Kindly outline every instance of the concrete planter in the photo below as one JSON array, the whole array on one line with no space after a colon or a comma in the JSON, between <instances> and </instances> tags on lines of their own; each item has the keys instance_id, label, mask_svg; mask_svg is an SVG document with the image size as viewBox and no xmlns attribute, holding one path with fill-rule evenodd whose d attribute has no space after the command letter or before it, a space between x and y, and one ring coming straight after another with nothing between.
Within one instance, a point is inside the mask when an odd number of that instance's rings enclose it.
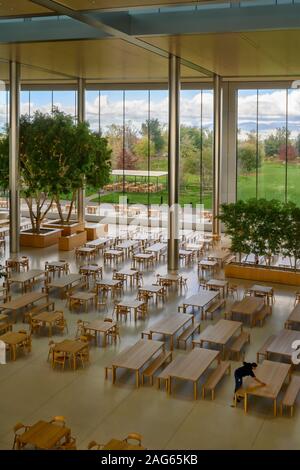
<instances>
[{"instance_id":1,"label":"concrete planter","mask_svg":"<svg viewBox=\"0 0 300 470\"><path fill-rule=\"evenodd\" d=\"M84 222L82 223L77 222L79 221L71 221L67 224L61 224L61 220L54 220L53 222L49 222L43 225L43 227L50 228L61 229L62 231L62 236L69 236L79 231L84 230Z\"/></svg>"},{"instance_id":2,"label":"concrete planter","mask_svg":"<svg viewBox=\"0 0 300 470\"><path fill-rule=\"evenodd\" d=\"M41 229L41 233L38 234L34 233L30 230L25 230L20 233L20 245L22 246L38 248L43 248L57 244L58 244L60 238L62 234L62 230L58 229Z\"/></svg>"}]
</instances>

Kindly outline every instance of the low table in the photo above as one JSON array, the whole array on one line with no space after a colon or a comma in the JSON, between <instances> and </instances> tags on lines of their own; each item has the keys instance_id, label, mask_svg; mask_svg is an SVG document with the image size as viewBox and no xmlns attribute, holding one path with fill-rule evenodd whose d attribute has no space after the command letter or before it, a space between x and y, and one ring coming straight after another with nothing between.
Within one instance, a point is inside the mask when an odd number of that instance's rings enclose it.
<instances>
[{"instance_id":1,"label":"low table","mask_svg":"<svg viewBox=\"0 0 300 470\"><path fill-rule=\"evenodd\" d=\"M48 294L41 292L30 292L11 300L11 301L0 304L0 310L3 311L8 311L6 310L13 312L14 318L14 322L16 319L16 314L17 310L30 306L31 306L36 302L42 299L47 299L48 301Z\"/></svg>"},{"instance_id":2,"label":"low table","mask_svg":"<svg viewBox=\"0 0 300 470\"><path fill-rule=\"evenodd\" d=\"M146 450L143 446L130 444L123 440L123 441L116 439L113 438L105 444L101 450L135 450L133 451L140 450Z\"/></svg>"},{"instance_id":3,"label":"low table","mask_svg":"<svg viewBox=\"0 0 300 470\"><path fill-rule=\"evenodd\" d=\"M255 296L266 298L269 305L270 301L272 302L273 294L274 296L274 291L273 287L269 286L258 285L254 285L248 289L249 292Z\"/></svg>"},{"instance_id":4,"label":"low table","mask_svg":"<svg viewBox=\"0 0 300 470\"><path fill-rule=\"evenodd\" d=\"M62 291L61 296L63 297L66 291L73 286L74 283L77 283L82 280L82 276L79 274L68 274L68 275L61 277L62 278L52 280L48 285L48 290L51 288L56 288L61 290Z\"/></svg>"},{"instance_id":5,"label":"low table","mask_svg":"<svg viewBox=\"0 0 300 470\"><path fill-rule=\"evenodd\" d=\"M146 305L144 301L136 300L123 300L119 302L118 302L117 306L128 308L133 311L134 315L134 320L137 321L138 311L138 310L142 305ZM117 313L117 320L118 318L118 311Z\"/></svg>"},{"instance_id":6,"label":"low table","mask_svg":"<svg viewBox=\"0 0 300 470\"><path fill-rule=\"evenodd\" d=\"M9 285L16 283L20 284L23 293L27 291L26 290L27 286L31 286L31 285L35 280L41 276L45 276L45 271L38 269L33 269L26 272L18 273L11 276L7 279Z\"/></svg>"}]
</instances>

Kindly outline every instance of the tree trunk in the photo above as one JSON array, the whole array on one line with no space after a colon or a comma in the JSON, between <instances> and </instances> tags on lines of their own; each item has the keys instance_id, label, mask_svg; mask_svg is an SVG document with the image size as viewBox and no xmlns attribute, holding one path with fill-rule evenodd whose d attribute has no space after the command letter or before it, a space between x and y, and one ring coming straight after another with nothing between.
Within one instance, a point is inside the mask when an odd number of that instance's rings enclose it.
<instances>
[{"instance_id":1,"label":"tree trunk","mask_svg":"<svg viewBox=\"0 0 300 470\"><path fill-rule=\"evenodd\" d=\"M36 228L34 219L35 219L34 213L32 207L32 198L25 198L25 200L29 210L30 218L32 227L32 231L34 232Z\"/></svg>"},{"instance_id":2,"label":"tree trunk","mask_svg":"<svg viewBox=\"0 0 300 470\"><path fill-rule=\"evenodd\" d=\"M62 210L60 201L59 196L56 196L55 198L55 202L56 202L59 215L61 223L63 224L64 222L64 218Z\"/></svg>"},{"instance_id":3,"label":"tree trunk","mask_svg":"<svg viewBox=\"0 0 300 470\"><path fill-rule=\"evenodd\" d=\"M69 222L71 217L73 207L76 195L76 191L73 191L72 196L72 198L68 214L66 221Z\"/></svg>"}]
</instances>

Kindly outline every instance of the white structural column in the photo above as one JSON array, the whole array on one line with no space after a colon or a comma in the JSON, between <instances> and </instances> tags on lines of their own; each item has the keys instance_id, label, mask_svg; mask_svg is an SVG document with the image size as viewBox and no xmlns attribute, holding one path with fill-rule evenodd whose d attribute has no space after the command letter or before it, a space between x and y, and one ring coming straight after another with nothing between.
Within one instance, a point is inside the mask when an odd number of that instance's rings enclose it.
<instances>
[{"instance_id":1,"label":"white structural column","mask_svg":"<svg viewBox=\"0 0 300 470\"><path fill-rule=\"evenodd\" d=\"M10 213L9 217L10 221L10 253L17 253L19 250L20 226L20 208L19 185L19 120L20 98L20 65L14 61L10 61L10 84L9 107L10 118L9 123L9 201Z\"/></svg>"},{"instance_id":2,"label":"white structural column","mask_svg":"<svg viewBox=\"0 0 300 470\"><path fill-rule=\"evenodd\" d=\"M85 119L85 81L83 78L79 78L78 81L78 109L77 114L78 118L78 122L83 122ZM80 222L84 222L85 218L85 189L81 187L78 191L77 204L77 213L78 221Z\"/></svg>"},{"instance_id":3,"label":"white structural column","mask_svg":"<svg viewBox=\"0 0 300 470\"><path fill-rule=\"evenodd\" d=\"M169 58L169 118L168 141L168 203L169 207L168 224L168 272L177 272L179 263L179 173L180 151L180 59L172 54Z\"/></svg>"},{"instance_id":4,"label":"white structural column","mask_svg":"<svg viewBox=\"0 0 300 470\"><path fill-rule=\"evenodd\" d=\"M222 95L221 80L220 76L216 75L214 77L214 131L213 164L213 231L213 235L220 235L220 222L217 216L219 215L220 199L220 185L221 177L220 179L221 163L221 143L222 121Z\"/></svg>"}]
</instances>

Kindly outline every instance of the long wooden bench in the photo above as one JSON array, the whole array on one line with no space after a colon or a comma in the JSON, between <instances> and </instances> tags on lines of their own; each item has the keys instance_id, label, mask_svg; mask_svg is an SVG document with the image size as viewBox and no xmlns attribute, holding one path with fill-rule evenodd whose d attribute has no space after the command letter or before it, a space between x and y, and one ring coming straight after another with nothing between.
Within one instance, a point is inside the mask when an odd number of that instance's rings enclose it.
<instances>
[{"instance_id":1,"label":"long wooden bench","mask_svg":"<svg viewBox=\"0 0 300 470\"><path fill-rule=\"evenodd\" d=\"M231 355L235 355L237 356L237 360L240 360L240 358L242 351L244 347L247 343L250 343L250 334L246 332L243 331L234 341L232 345L230 347L229 352ZM243 355L244 357L244 352Z\"/></svg>"},{"instance_id":2,"label":"long wooden bench","mask_svg":"<svg viewBox=\"0 0 300 470\"><path fill-rule=\"evenodd\" d=\"M34 307L30 310L26 312L24 312L23 317L23 322L25 322L28 320L29 316L29 315L33 316L38 314L39 313L44 310L48 310L51 308L52 312L54 310L55 306L55 302L53 301L48 301L48 302L38 305Z\"/></svg>"},{"instance_id":3,"label":"long wooden bench","mask_svg":"<svg viewBox=\"0 0 300 470\"><path fill-rule=\"evenodd\" d=\"M193 335L197 332L200 333L200 323L196 322L195 323L191 325L183 331L177 339L177 347L181 346L180 345L180 341L184 343L184 349L186 349L188 339L192 337L193 339Z\"/></svg>"},{"instance_id":4,"label":"long wooden bench","mask_svg":"<svg viewBox=\"0 0 300 470\"><path fill-rule=\"evenodd\" d=\"M268 305L266 305L262 307L262 309L255 315L254 322L255 320L255 325L259 322L262 327L265 320L268 315L271 315L272 311L272 307Z\"/></svg>"},{"instance_id":5,"label":"long wooden bench","mask_svg":"<svg viewBox=\"0 0 300 470\"><path fill-rule=\"evenodd\" d=\"M142 384L144 384L144 378L149 376L150 380L150 384L153 385L153 379L154 375L159 369L161 367L167 362L172 360L172 352L162 352L158 357L154 359L154 360L142 373Z\"/></svg>"},{"instance_id":6,"label":"long wooden bench","mask_svg":"<svg viewBox=\"0 0 300 470\"><path fill-rule=\"evenodd\" d=\"M222 299L220 300L219 300L210 305L205 312L205 321L207 318L207 314L210 314L211 318L212 321L213 319L213 314L219 309L225 306L226 301L224 300L226 299Z\"/></svg>"},{"instance_id":7,"label":"long wooden bench","mask_svg":"<svg viewBox=\"0 0 300 470\"><path fill-rule=\"evenodd\" d=\"M202 388L202 395L203 399L205 398L205 394L206 390L211 392L211 399L214 400L215 396L215 389L218 384L227 372L229 376L231 372L231 365L229 361L222 361L217 367L210 375L205 383Z\"/></svg>"},{"instance_id":8,"label":"long wooden bench","mask_svg":"<svg viewBox=\"0 0 300 470\"><path fill-rule=\"evenodd\" d=\"M294 405L300 390L300 377L298 376L292 376L291 380L286 391L283 399L281 403L280 408L281 416L283 413L283 407L289 407L290 409L290 415L292 418L294 410Z\"/></svg>"},{"instance_id":9,"label":"long wooden bench","mask_svg":"<svg viewBox=\"0 0 300 470\"><path fill-rule=\"evenodd\" d=\"M265 360L267 357L267 350L270 345L273 341L275 339L276 335L271 335L265 342L262 347L258 350L257 355L257 362L258 364L260 360L260 356L264 356L263 357Z\"/></svg>"}]
</instances>

